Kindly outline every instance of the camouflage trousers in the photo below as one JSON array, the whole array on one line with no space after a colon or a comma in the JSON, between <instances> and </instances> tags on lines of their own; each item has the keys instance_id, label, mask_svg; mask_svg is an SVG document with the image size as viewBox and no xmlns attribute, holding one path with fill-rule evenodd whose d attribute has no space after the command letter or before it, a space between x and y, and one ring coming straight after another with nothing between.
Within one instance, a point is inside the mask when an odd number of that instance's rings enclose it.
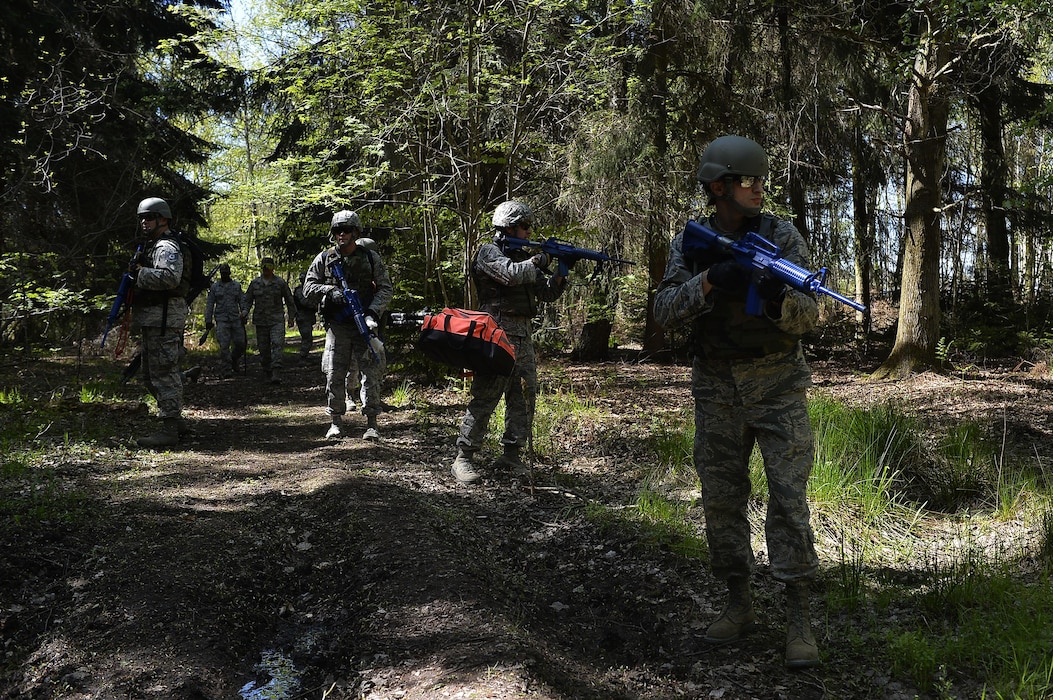
<instances>
[{"instance_id":1,"label":"camouflage trousers","mask_svg":"<svg viewBox=\"0 0 1053 700\"><path fill-rule=\"evenodd\" d=\"M215 335L219 351L220 366L225 369L230 368L239 361L245 352L247 342L244 325L239 320L227 321L217 320L215 324Z\"/></svg>"},{"instance_id":2,"label":"camouflage trousers","mask_svg":"<svg viewBox=\"0 0 1053 700\"><path fill-rule=\"evenodd\" d=\"M162 419L180 417L183 403L183 380L179 365L180 357L183 351L182 328L167 328L162 335L160 327L148 327L142 327L141 368L144 384L157 403L159 415Z\"/></svg>"},{"instance_id":3,"label":"camouflage trousers","mask_svg":"<svg viewBox=\"0 0 1053 700\"><path fill-rule=\"evenodd\" d=\"M262 367L265 371L282 369L283 360L283 350L285 342L285 329L284 324L277 323L269 325L255 325L257 348L260 358Z\"/></svg>"},{"instance_id":4,"label":"camouflage trousers","mask_svg":"<svg viewBox=\"0 0 1053 700\"><path fill-rule=\"evenodd\" d=\"M354 325L332 323L327 330L325 347L322 356L321 368L326 377L327 415L343 415L346 411L347 386L349 382L348 374L356 366L361 379L362 413L367 416L375 416L382 412L382 385L386 367L386 357L383 352L375 361L365 340Z\"/></svg>"},{"instance_id":5,"label":"camouflage trousers","mask_svg":"<svg viewBox=\"0 0 1053 700\"><path fill-rule=\"evenodd\" d=\"M301 359L306 359L309 355L313 346L313 333L315 322L314 318L309 320L297 320L296 323L300 337L299 355Z\"/></svg>"},{"instance_id":6,"label":"camouflage trousers","mask_svg":"<svg viewBox=\"0 0 1053 700\"><path fill-rule=\"evenodd\" d=\"M472 381L470 401L463 417L459 435L456 442L459 448L479 449L486 437L491 416L503 396L505 400L505 420L501 443L507 445L525 445L531 434L537 389L537 377L536 356L531 336L514 336L509 333L508 338L514 347L516 355L515 366L510 377L476 374Z\"/></svg>"},{"instance_id":7,"label":"camouflage trousers","mask_svg":"<svg viewBox=\"0 0 1053 700\"><path fill-rule=\"evenodd\" d=\"M813 440L804 390L743 403L741 399L731 404L697 399L695 405L694 461L702 486L702 497L713 573L720 579L750 575L755 565L748 516L748 503L751 491L749 460L755 444L760 448L770 495L764 525L772 576L783 582L812 579L818 567L806 490L813 462Z\"/></svg>"}]
</instances>

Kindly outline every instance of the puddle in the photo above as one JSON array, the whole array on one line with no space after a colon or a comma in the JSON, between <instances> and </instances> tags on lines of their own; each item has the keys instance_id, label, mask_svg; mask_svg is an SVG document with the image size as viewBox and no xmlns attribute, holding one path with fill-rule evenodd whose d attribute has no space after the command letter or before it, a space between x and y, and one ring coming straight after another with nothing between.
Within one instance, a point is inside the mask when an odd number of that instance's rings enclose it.
<instances>
[{"instance_id":1,"label":"puddle","mask_svg":"<svg viewBox=\"0 0 1053 700\"><path fill-rule=\"evenodd\" d=\"M263 681L257 680L251 681L239 690L239 696L245 700L286 700L292 697L298 690L300 686L299 673L293 664L292 660L280 652L274 651L264 651L261 656L261 662L254 667L260 679L268 679Z\"/></svg>"}]
</instances>

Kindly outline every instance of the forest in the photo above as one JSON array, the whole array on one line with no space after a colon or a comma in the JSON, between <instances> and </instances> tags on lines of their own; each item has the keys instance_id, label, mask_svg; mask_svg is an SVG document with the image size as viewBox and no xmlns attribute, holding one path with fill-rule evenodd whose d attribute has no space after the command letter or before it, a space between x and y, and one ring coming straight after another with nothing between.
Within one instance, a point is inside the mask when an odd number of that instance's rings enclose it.
<instances>
[{"instance_id":1,"label":"forest","mask_svg":"<svg viewBox=\"0 0 1053 700\"><path fill-rule=\"evenodd\" d=\"M222 245L238 279L250 279L263 255L273 255L291 280L326 243L326 224L335 209L355 208L392 269L398 311L473 304L466 264L489 231L489 214L505 198L524 199L539 212L539 232L637 262L592 277L589 268L544 324L553 346L595 355L609 346L636 345L651 356L673 343L650 317L651 294L663 272L668 241L702 206L694 175L702 148L716 136L733 132L759 140L771 156L768 207L795 222L837 289L868 306L888 299L899 309L894 346L874 376L897 377L937 366L953 354L973 363L998 355L1032 356L1049 348L1051 170L1047 138L1051 124L1049 13L1044 1L739 3L533 0L529 2L436 3L331 1L243 3L233 12L221 3L45 2L14 1L0 26L6 55L3 67L3 189L0 201L0 342L8 349L92 336L135 238L134 204L145 196L163 196L174 206L178 227ZM849 319L833 308L856 343L866 348L872 330L868 313Z\"/></svg>"},{"instance_id":2,"label":"forest","mask_svg":"<svg viewBox=\"0 0 1053 700\"><path fill-rule=\"evenodd\" d=\"M666 700L670 698L874 698L904 700L1047 698L1053 691L1053 471L1053 239L1053 6L1046 0L730 0L7 0L0 22L0 581L0 697L55 698L498 698ZM197 236L209 254L206 271L227 262L244 286L269 255L291 285L328 241L333 212L358 211L394 282L393 313L476 306L469 261L490 236L492 210L508 198L528 202L537 214L536 238L562 240L633 264L574 266L569 291L536 317L540 384L529 475L491 473L473 490L450 479L451 448L468 395L468 379L420 358L409 329L388 319L389 368L379 442L324 440L324 388L315 357L300 365L287 335L288 377L280 388L257 381L254 350L243 374L217 380L198 302L187 321L186 362L206 369L185 391L189 436L177 451L140 450L129 440L156 407L103 337L118 282L137 243L136 204L156 195L172 205L176 227ZM861 313L823 297L819 327L802 342L815 375L808 408L818 443L808 496L821 564L815 597L821 667L797 674L782 667L778 591L763 560L766 481L758 455L751 461L760 631L747 641L713 649L699 638L723 603L708 557L692 450L694 427L685 337L657 325L651 308L673 237L706 208L695 174L705 145L725 133L751 137L769 153L766 208L797 225L829 287L865 308Z\"/></svg>"}]
</instances>

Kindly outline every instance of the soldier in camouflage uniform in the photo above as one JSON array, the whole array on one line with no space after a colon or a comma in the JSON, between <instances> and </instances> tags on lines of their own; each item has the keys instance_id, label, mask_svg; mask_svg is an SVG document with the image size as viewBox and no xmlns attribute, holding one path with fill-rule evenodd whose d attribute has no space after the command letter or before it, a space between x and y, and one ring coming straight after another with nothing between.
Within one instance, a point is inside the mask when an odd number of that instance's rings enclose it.
<instances>
[{"instance_id":1,"label":"soldier in camouflage uniform","mask_svg":"<svg viewBox=\"0 0 1053 700\"><path fill-rule=\"evenodd\" d=\"M172 212L166 201L159 198L148 198L139 203L138 214L141 230L146 238L141 251L129 267L134 279L131 320L132 326L141 329L141 367L145 385L156 401L161 422L160 430L136 440L140 446L154 448L178 445L183 399L183 380L179 364L183 348L183 336L188 309L185 298L189 289L190 265L183 265L187 255L171 230Z\"/></svg>"},{"instance_id":2,"label":"soldier in camouflage uniform","mask_svg":"<svg viewBox=\"0 0 1053 700\"><path fill-rule=\"evenodd\" d=\"M486 437L491 416L503 395L505 402L505 423L502 437L503 453L497 465L522 472L526 469L520 454L531 433L537 385L537 371L531 324L539 301L549 302L558 299L565 290L565 278L543 272L550 261L546 253L532 255L525 250L507 251L501 244L505 236L527 239L534 220L532 209L522 202L510 201L500 204L494 211L492 222L495 232L493 242L484 244L477 253L471 269L480 301L479 309L492 315L505 332L516 353L515 367L510 377L476 374L472 381L470 402L464 415L456 443L458 451L452 466L452 474L460 483L471 484L483 476L476 468L474 457Z\"/></svg>"},{"instance_id":3,"label":"soldier in camouflage uniform","mask_svg":"<svg viewBox=\"0 0 1053 700\"><path fill-rule=\"evenodd\" d=\"M256 328L256 340L262 368L264 373L270 373L270 381L275 384L280 383L285 339L286 315L287 309L288 327L293 327L296 315L294 298L286 280L274 274L274 259L265 256L261 261L262 274L251 282L242 299L241 319L247 320L251 309L255 307L252 317L252 321Z\"/></svg>"},{"instance_id":4,"label":"soldier in camouflage uniform","mask_svg":"<svg viewBox=\"0 0 1053 700\"><path fill-rule=\"evenodd\" d=\"M362 375L362 413L367 417L367 427L362 439L374 441L379 439L377 418L383 407L381 395L386 359L382 345L372 348L362 335L353 319L344 317L348 304L332 267L339 265L349 288L357 291L367 326L375 330L393 296L393 287L380 255L356 242L362 228L360 217L355 211L343 210L335 213L331 220L330 238L334 245L316 256L309 268L304 283L304 292L308 299L319 303L326 331L326 341L322 359L322 371L326 375L327 413L332 421L325 438L336 439L344 437L343 415L348 411L347 390L348 374L355 362Z\"/></svg>"},{"instance_id":5,"label":"soldier in camouflage uniform","mask_svg":"<svg viewBox=\"0 0 1053 700\"><path fill-rule=\"evenodd\" d=\"M655 317L666 329L690 324L693 361L692 386L695 408L694 463L700 479L713 574L727 582L730 601L721 616L707 629L706 641L719 644L736 640L756 626L749 580L754 564L747 509L750 492L749 458L755 442L761 450L770 495L764 528L773 578L786 583L787 617L786 664L794 669L818 664L818 649L810 627L808 592L818 566L805 491L813 462L813 439L805 397L812 378L798 339L818 322L816 299L770 278L758 277L722 252L701 252L691 259L683 254L683 232L671 243L667 268L655 298ZM788 261L809 269L811 257L806 243L792 223L761 214L768 161L762 146L738 135L715 139L703 153L698 177L716 211L703 224L736 241L752 230L777 244ZM751 316L746 311L746 294L752 283L765 303L762 316Z\"/></svg>"},{"instance_id":6,"label":"soldier in camouflage uniform","mask_svg":"<svg viewBox=\"0 0 1053 700\"><path fill-rule=\"evenodd\" d=\"M211 285L207 297L204 320L206 331L215 327L215 336L219 348L220 368L220 376L226 378L237 371L238 365L246 349L246 336L241 314L243 291L240 283L232 278L230 266L225 263L219 266L220 280Z\"/></svg>"},{"instance_id":7,"label":"soldier in camouflage uniform","mask_svg":"<svg viewBox=\"0 0 1053 700\"><path fill-rule=\"evenodd\" d=\"M317 304L311 303L304 294L303 285L306 275L306 271L300 275L300 283L292 290L296 309L296 323L301 340L299 354L301 361L307 361L313 345L313 333L317 318Z\"/></svg>"}]
</instances>

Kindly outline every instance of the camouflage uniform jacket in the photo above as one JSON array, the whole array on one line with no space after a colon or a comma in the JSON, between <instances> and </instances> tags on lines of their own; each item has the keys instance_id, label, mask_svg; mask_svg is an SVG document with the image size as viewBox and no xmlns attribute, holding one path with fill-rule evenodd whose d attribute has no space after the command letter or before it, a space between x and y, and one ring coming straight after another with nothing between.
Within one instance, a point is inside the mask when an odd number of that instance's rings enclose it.
<instances>
[{"instance_id":1,"label":"camouflage uniform jacket","mask_svg":"<svg viewBox=\"0 0 1053 700\"><path fill-rule=\"evenodd\" d=\"M491 314L507 334L523 337L531 335L531 321L536 312L536 301L549 302L558 299L565 290L566 285L554 276L546 274L532 263L530 253L522 249L506 254L496 242L489 242L480 247L473 264L472 270L480 300L479 310Z\"/></svg>"},{"instance_id":2,"label":"camouflage uniform jacket","mask_svg":"<svg viewBox=\"0 0 1053 700\"><path fill-rule=\"evenodd\" d=\"M309 267L303 285L304 296L312 303L320 303L321 312L327 326L334 312L344 305L329 301L330 292L340 289L339 282L332 271L332 266L339 260L348 286L357 291L364 311L371 312L379 321L393 298L393 287L385 266L379 254L362 246L357 246L350 255L342 256L333 246L318 254Z\"/></svg>"},{"instance_id":3,"label":"camouflage uniform jacket","mask_svg":"<svg viewBox=\"0 0 1053 700\"><path fill-rule=\"evenodd\" d=\"M212 283L207 298L204 319L206 325L215 321L232 323L239 320L240 316L243 293L240 283L232 279L226 282L220 280Z\"/></svg>"},{"instance_id":4,"label":"camouflage uniform jacket","mask_svg":"<svg viewBox=\"0 0 1053 700\"><path fill-rule=\"evenodd\" d=\"M310 323L313 325L316 320L318 304L312 302L305 296L302 283L293 289L293 294L297 315L297 323Z\"/></svg>"},{"instance_id":5,"label":"camouflage uniform jacket","mask_svg":"<svg viewBox=\"0 0 1053 700\"><path fill-rule=\"evenodd\" d=\"M183 255L179 244L173 237L163 236L148 243L138 258L140 268L136 274L132 305L132 324L136 327L148 327L183 328L188 311L185 299L175 293L183 279Z\"/></svg>"},{"instance_id":6,"label":"camouflage uniform jacket","mask_svg":"<svg viewBox=\"0 0 1053 700\"><path fill-rule=\"evenodd\" d=\"M814 328L818 318L818 309L814 296L788 288L781 306L781 315L774 317L767 308L763 316L753 317L745 313L745 296L737 298L714 288L707 297L702 293L702 272L720 258L702 261L687 259L682 252L683 232L672 240L665 276L657 289L654 307L656 320L665 328L674 328L690 323L695 366L711 376L725 376L732 385L751 371L766 368L771 371L755 372L756 379L748 384L761 393L794 391L810 386L810 373L799 342L800 336ZM766 237L778 246L787 260L802 267L811 268L810 254L806 242L791 222L776 220ZM696 396L725 396L733 387L714 381L695 386ZM728 237L740 239L749 231L756 229L762 217L756 217ZM715 221L701 222L716 230ZM764 374L769 379L752 386Z\"/></svg>"},{"instance_id":7,"label":"camouflage uniform jacket","mask_svg":"<svg viewBox=\"0 0 1053 700\"><path fill-rule=\"evenodd\" d=\"M288 318L293 319L295 315L295 308L292 293L286 281L280 277L276 275L268 279L261 275L253 280L243 296L241 308L243 313L247 314L251 308L255 307L252 318L253 324L259 326L284 325L286 318L283 308L283 302L288 312Z\"/></svg>"}]
</instances>

